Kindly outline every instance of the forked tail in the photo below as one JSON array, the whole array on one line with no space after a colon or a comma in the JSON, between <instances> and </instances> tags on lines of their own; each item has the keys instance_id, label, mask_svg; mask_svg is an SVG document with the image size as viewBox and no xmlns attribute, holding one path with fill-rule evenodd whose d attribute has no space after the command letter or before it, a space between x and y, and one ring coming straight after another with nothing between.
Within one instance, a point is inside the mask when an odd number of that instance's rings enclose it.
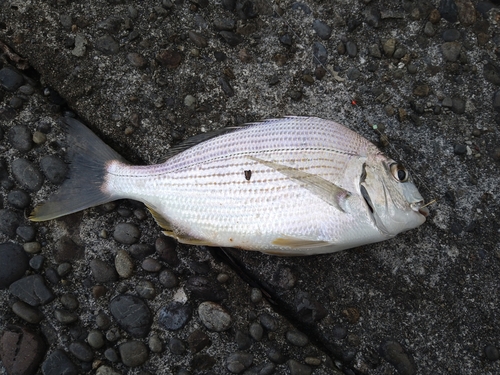
<instances>
[{"instance_id":1,"label":"forked tail","mask_svg":"<svg viewBox=\"0 0 500 375\"><path fill-rule=\"evenodd\" d=\"M67 133L68 156L71 163L68 179L63 183L58 192L53 195L44 203L36 207L30 215L30 221L45 221L76 212L118 199L103 191L102 186L105 181L107 165L112 161L117 160L127 163L124 159L101 140L89 129L79 121L73 118L65 117L60 120Z\"/></svg>"}]
</instances>

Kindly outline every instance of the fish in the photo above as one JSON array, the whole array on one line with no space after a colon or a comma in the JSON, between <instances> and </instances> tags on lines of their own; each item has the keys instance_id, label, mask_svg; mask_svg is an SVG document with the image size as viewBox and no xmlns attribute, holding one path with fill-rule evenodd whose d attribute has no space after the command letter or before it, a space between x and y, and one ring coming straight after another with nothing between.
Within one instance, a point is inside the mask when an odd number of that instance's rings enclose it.
<instances>
[{"instance_id":1,"label":"fish","mask_svg":"<svg viewBox=\"0 0 500 375\"><path fill-rule=\"evenodd\" d=\"M230 247L284 256L300 256L329 253L391 239L400 233L417 227L424 223L429 213L409 171L401 164L386 156L372 143L357 133L334 121L313 117L296 116L272 119L198 135L173 148L163 163L143 166L132 165L106 144L78 119L63 117L60 122L65 129L70 163L69 175L54 195L33 210L30 217L33 222L49 220L119 199L132 199L144 203L165 234L184 244L218 247Z\"/></svg>"}]
</instances>

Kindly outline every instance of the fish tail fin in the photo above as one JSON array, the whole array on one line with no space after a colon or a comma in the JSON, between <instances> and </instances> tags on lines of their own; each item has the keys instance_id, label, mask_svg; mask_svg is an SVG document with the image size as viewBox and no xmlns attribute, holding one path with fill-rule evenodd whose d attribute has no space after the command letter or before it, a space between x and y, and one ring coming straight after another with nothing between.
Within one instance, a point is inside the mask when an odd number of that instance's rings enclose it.
<instances>
[{"instance_id":1,"label":"fish tail fin","mask_svg":"<svg viewBox=\"0 0 500 375\"><path fill-rule=\"evenodd\" d=\"M73 118L66 117L61 119L61 125L65 128L70 168L68 177L61 186L58 192L53 195L44 203L35 207L29 218L32 221L45 221L80 211L84 209L106 203L120 198L107 193L103 188L109 163L115 161L126 162L120 155L109 147L81 122Z\"/></svg>"}]
</instances>

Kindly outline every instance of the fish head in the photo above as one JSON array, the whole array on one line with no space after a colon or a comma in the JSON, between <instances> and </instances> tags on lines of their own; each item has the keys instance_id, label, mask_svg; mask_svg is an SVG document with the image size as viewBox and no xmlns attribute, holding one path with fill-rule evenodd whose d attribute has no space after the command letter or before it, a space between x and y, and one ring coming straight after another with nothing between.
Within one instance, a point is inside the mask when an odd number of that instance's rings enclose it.
<instances>
[{"instance_id":1,"label":"fish head","mask_svg":"<svg viewBox=\"0 0 500 375\"><path fill-rule=\"evenodd\" d=\"M379 230L387 236L394 236L398 233L418 227L425 222L428 210L424 205L424 200L414 183L409 171L402 165L380 153L376 153L367 157L366 161L362 166L361 176L359 186L361 195L365 202L368 214Z\"/></svg>"}]
</instances>

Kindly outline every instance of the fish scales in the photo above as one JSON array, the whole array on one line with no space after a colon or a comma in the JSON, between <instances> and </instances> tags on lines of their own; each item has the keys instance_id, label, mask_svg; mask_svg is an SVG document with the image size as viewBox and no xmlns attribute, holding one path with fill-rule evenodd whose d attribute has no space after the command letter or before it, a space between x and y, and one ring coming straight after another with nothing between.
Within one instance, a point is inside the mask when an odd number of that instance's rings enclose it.
<instances>
[{"instance_id":1,"label":"fish scales","mask_svg":"<svg viewBox=\"0 0 500 375\"><path fill-rule=\"evenodd\" d=\"M216 246L231 246L285 255L329 252L389 238L393 235L377 214L370 213L386 191L395 191L391 186L378 194L363 196L360 185L367 177L377 185L377 173L388 173L389 163L374 145L356 133L335 122L316 118L294 117L268 120L206 140L183 151L161 164L150 166L132 166L116 157L107 161L100 191L110 199L130 198L144 202L154 213L157 220L166 229L166 233L183 242ZM385 167L376 166L374 176L367 172L373 160L381 157ZM394 197L393 204L406 204L401 197ZM418 194L412 203L423 201ZM416 212L414 207L406 215ZM373 189L368 184L364 191Z\"/></svg>"}]
</instances>

